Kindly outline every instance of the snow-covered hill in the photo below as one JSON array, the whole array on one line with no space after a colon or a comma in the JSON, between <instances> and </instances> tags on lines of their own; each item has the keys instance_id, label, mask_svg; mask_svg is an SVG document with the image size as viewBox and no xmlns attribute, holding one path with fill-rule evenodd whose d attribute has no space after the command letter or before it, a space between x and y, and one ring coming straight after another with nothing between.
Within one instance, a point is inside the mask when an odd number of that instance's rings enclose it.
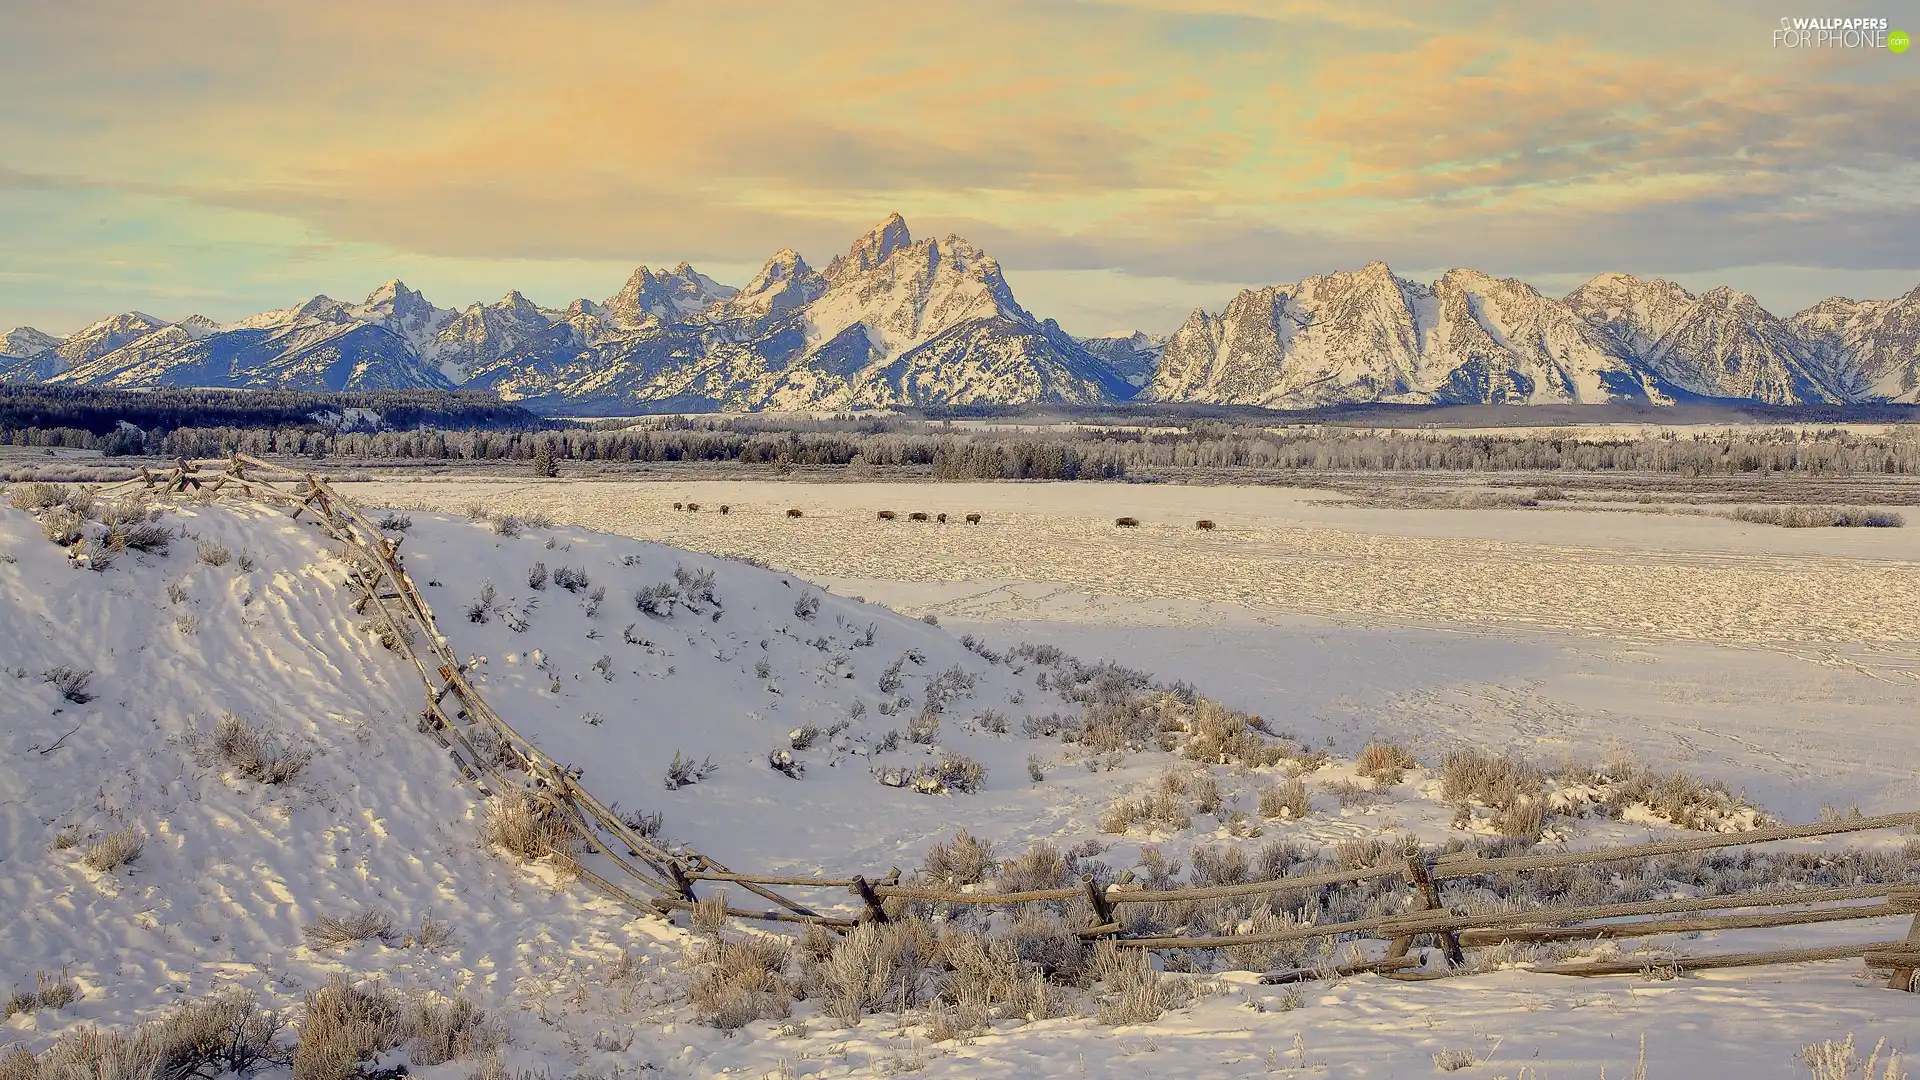
<instances>
[{"instance_id":1,"label":"snow-covered hill","mask_svg":"<svg viewBox=\"0 0 1920 1080\"><path fill-rule=\"evenodd\" d=\"M130 388L184 385L362 389L456 386L490 390L550 414L1054 403L1097 405L1135 399L1298 408L1361 402L1571 404L1703 398L1778 404L1915 400L1920 381L1920 290L1887 302L1833 298L1783 321L1747 295L1724 287L1696 296L1673 282L1606 273L1557 300L1519 281L1456 268L1429 285L1398 277L1383 263L1245 291L1216 313L1199 309L1168 339L1138 333L1077 340L1018 304L996 259L958 236L918 240L894 213L818 270L792 249L777 252L743 289L720 284L684 262L664 271L642 266L603 304L581 298L560 309L540 308L519 293L457 311L437 307L396 279L354 305L322 297L220 326L196 316L173 325L136 311L111 317L62 340L23 326L0 340L0 380Z\"/></svg>"},{"instance_id":2,"label":"snow-covered hill","mask_svg":"<svg viewBox=\"0 0 1920 1080\"><path fill-rule=\"evenodd\" d=\"M1089 1059L1110 1075L1163 1039L1184 1076L1237 1077L1297 1058L1422 1069L1437 1050L1464 1046L1563 1064L1632 1061L1634 1051L1552 1019L1616 991L1631 1035L1648 1029L1653 1061L1752 1068L1753 1034L1717 1036L1730 1018L1773 1007L1765 1053L1906 1018L1906 1006L1851 983L1837 964L1751 985L1749 994L1674 982L1644 1016L1630 988L1503 971L1417 987L1371 980L1261 988L1245 973L1169 982L1164 1020L1120 1031L1095 1021L1092 994L1033 1015L998 1014L965 1041L933 1035L934 1011L858 1024L835 1018L816 988L788 1020L753 1020L741 1038L699 1024L687 998L713 949L686 931L605 900L554 862L518 863L487 844L486 803L419 727L420 679L351 605L344 564L320 531L275 509L189 502L115 519L155 529L118 557L79 567L43 534L61 521L95 538L106 526L62 513L102 509L77 496L40 515L0 508L0 617L8 690L0 706L0 955L17 993L0 1032L0 1054L34 1051L83 1028L121 1028L237 988L313 1032L306 996L337 974L421 1001L461 997L486 1010L507 1040L490 1072L475 1058L442 1063L408 1044L380 1059L429 1080L539 1069L554 1075L843 1075L906 1070L972 1078L1078 1074ZM407 564L481 693L518 728L643 827L744 868L834 875L918 866L933 844L963 826L1010 858L1038 839L1146 873L1220 857L1198 845L1286 856L1402 831L1434 843L1460 836L1460 815L1425 769L1348 806L1354 765L1297 749L1285 765L1220 766L1147 747L1108 749L1062 741L1058 725L1094 719L1141 688L1134 674L1037 650L1006 654L759 565L579 530L424 515L390 521ZM1093 838L1116 798L1151 788L1180 807L1209 789L1220 803L1191 819ZM1300 769L1314 778L1306 818L1255 816L1261 790ZM1422 1000L1437 1014L1382 1041L1376 1014ZM325 919L367 915L385 924L337 945L313 936ZM1614 839L1643 836L1654 820L1630 809L1626 821L1582 820L1582 831ZM678 788L663 782L676 757L698 775ZM827 893L818 902L846 911L853 898ZM1817 1030L1780 1019L1818 1016Z\"/></svg>"}]
</instances>

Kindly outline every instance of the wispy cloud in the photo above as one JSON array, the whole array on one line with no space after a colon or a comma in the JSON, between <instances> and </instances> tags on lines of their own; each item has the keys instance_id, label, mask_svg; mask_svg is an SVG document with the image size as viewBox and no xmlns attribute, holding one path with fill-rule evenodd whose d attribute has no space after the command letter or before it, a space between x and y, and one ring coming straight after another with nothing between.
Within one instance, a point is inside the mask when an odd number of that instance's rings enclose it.
<instances>
[{"instance_id":1,"label":"wispy cloud","mask_svg":"<svg viewBox=\"0 0 1920 1080\"><path fill-rule=\"evenodd\" d=\"M160 263L207 292L249 293L271 262L214 256L191 233L234 235L255 252L469 263L478 281L485 266L680 257L745 266L786 245L820 259L888 210L901 209L921 231L966 231L1017 270L1098 271L1220 282L1271 280L1382 257L1413 265L1480 264L1504 273L1561 274L1614 267L1654 272L1764 264L1860 269L1920 263L1901 238L1920 202L1920 131L1909 122L1920 66L1911 56L1778 53L1770 44L1772 17L1730 0L1680 6L1639 0L1579 11L1512 0L1458 0L1395 10L1332 0L992 0L970 5L681 3L591 0L529 8L503 1L304 4L206 0L139 6L113 0L21 0L0 40L0 213L15 231L0 252L41 265ZM77 215L80 192L93 212L130 214L111 229ZM60 307L41 294L18 306Z\"/></svg>"}]
</instances>

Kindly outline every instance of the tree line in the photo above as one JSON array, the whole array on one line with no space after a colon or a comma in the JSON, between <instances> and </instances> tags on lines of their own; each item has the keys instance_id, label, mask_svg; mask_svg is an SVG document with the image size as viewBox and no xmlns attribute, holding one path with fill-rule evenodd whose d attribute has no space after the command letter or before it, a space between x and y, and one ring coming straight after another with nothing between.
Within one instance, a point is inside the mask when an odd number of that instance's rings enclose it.
<instances>
[{"instance_id":1,"label":"tree line","mask_svg":"<svg viewBox=\"0 0 1920 1080\"><path fill-rule=\"evenodd\" d=\"M1597 440L1550 429L1498 434L1352 428L1315 425L1276 427L1203 420L1154 427L1088 426L977 428L904 418L675 417L584 425L401 424L398 418L449 404L403 391L385 403L382 426L316 421L314 401L335 395L291 395L302 400L262 403L260 417L276 409L311 409L294 422L209 423L186 408L194 392L156 406L163 421L195 421L139 430L131 419L101 431L99 424L23 425L0 409L0 444L75 447L173 457L214 457L233 453L375 462L525 462L543 474L591 463L725 463L746 466L905 470L939 479L1150 479L1191 469L1286 473L1340 471L1645 472L1698 476L1776 473L1823 475L1920 475L1920 427L1890 426L1884 429L1754 427L1636 435ZM477 394L466 419L512 420L528 414Z\"/></svg>"}]
</instances>

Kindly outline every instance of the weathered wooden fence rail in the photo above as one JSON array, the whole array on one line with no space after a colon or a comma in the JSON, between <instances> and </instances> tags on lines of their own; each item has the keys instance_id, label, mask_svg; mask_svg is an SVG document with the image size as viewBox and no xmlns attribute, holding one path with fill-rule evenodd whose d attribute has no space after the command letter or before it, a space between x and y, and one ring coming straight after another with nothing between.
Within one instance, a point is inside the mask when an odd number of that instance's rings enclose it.
<instances>
[{"instance_id":1,"label":"weathered wooden fence rail","mask_svg":"<svg viewBox=\"0 0 1920 1080\"><path fill-rule=\"evenodd\" d=\"M864 921L891 920L888 902L996 906L1085 902L1093 916L1081 936L1135 949L1212 949L1319 939L1375 938L1387 943L1384 957L1341 964L1306 975L1375 971L1392 978L1443 978L1410 952L1419 936L1434 937L1454 970L1463 965L1463 947L1628 938L1708 931L1769 928L1912 915L1905 940L1685 957L1646 956L1535 967L1538 972L1586 976L1703 969L1856 957L1892 971L1890 987L1912 990L1920 963L1920 882L1757 892L1683 899L1467 914L1442 905L1438 885L1445 882L1893 828L1920 828L1920 812L1845 819L1575 851L1496 857L1467 853L1228 885L1152 890L1128 884L1097 885L1091 878L1060 888L998 894L900 883L898 868L881 878L740 873L683 846L670 851L641 836L580 784L581 770L553 760L496 713L473 686L403 565L399 538L390 538L323 479L241 455L213 462L182 461L164 474L142 469L141 477L100 491L139 487L206 496L236 496L291 508L292 517L309 517L349 553L356 611L374 609L389 645L415 667L427 689L420 728L447 749L458 771L485 796L529 798L566 825L585 853L605 856L608 866L576 865L582 879L637 910L660 914L696 910L698 883L733 884L777 906L759 911L723 905L727 917L848 929ZM1255 934L1209 936L1125 934L1120 910L1128 906L1218 900L1352 886L1385 878L1401 878L1410 890L1411 911ZM857 917L820 912L774 888L822 888L850 894L859 907Z\"/></svg>"}]
</instances>

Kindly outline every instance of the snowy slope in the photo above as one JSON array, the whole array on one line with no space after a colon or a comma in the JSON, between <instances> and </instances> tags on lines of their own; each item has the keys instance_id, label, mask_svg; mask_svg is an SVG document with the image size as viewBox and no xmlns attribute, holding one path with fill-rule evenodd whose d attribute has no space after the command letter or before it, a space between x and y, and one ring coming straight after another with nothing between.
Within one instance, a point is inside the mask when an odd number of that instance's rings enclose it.
<instances>
[{"instance_id":1,"label":"snowy slope","mask_svg":"<svg viewBox=\"0 0 1920 1080\"><path fill-rule=\"evenodd\" d=\"M1741 1076L1815 1038L1893 1034L1920 1020L1920 1002L1853 984L1843 964L1659 984L1652 990L1500 972L1420 987L1366 979L1317 984L1299 996L1230 973L1154 1026L1114 1029L1074 1015L1033 1023L1007 1017L976 1040L928 1045L923 1027L881 1018L845 1028L805 1001L788 1028L762 1020L736 1038L688 1022L685 932L620 909L584 888L482 849L479 798L416 726L421 683L348 609L342 567L315 529L278 511L186 504L158 519L180 535L165 554L126 554L100 573L74 568L25 512L0 508L0 626L7 632L0 737L0 954L16 987L61 970L80 991L77 1002L8 1017L0 1041L35 1049L84 1024L124 1025L223 987L244 987L297 1016L302 994L338 971L403 990L466 995L508 1024L507 1065L586 1075L868 1075L922 1063L927 1076L1127 1075L1147 1065L1203 1078L1258 1075L1289 1066L1363 1077L1424 1074L1434 1052L1462 1047L1576 1074L1631 1064L1642 1031L1652 1063L1697 1076ZM928 843L963 825L1015 852L1036 837L1069 844L1093 837L1092 817L1120 792L1139 788L1171 760L1155 751L1112 762L1021 732L1020 718L1068 708L1040 684L1051 668L980 655L939 629L745 563L562 527L502 535L485 523L417 515L401 551L489 702L605 798L665 816L664 834L742 867L837 872L916 866ZM1404 787L1351 811L1322 793L1306 822L1268 822L1266 839L1235 839L1209 822L1175 835L1106 836L1105 861L1127 866L1148 842L1179 856L1201 841L1252 847L1280 837L1316 844L1403 830L1444 840L1453 814L1418 771ZM453 941L433 948L374 942L318 951L301 937L313 920L369 907L410 931L429 915L452 926ZM309 763L287 784L248 781L215 754L208 736L232 712ZM989 770L981 794L926 794L875 779L952 751L978 758ZM137 859L104 873L82 862L90 842L130 827L146 841ZM953 691L940 718L937 748L883 739L922 713L935 683ZM669 792L661 776L675 752L716 766L703 782ZM695 600L642 612L633 592L669 581ZM1260 776L1213 768L1228 798L1244 806ZM68 698L42 676L64 665L91 677ZM1611 1020L1604 1030L1565 1021L1565 1011L1599 1005ZM467 1077L475 1062L414 1068L429 1080ZM787 749L805 773L794 779L768 766L772 749ZM1644 835L1644 825L1597 825L1596 838ZM792 731L823 728L809 748L794 752ZM1039 754L1045 780L1029 779L1026 755ZM493 583L481 622L465 614ZM1837 940L1898 929L1846 927ZM987 709L1013 719L1000 734Z\"/></svg>"}]
</instances>

